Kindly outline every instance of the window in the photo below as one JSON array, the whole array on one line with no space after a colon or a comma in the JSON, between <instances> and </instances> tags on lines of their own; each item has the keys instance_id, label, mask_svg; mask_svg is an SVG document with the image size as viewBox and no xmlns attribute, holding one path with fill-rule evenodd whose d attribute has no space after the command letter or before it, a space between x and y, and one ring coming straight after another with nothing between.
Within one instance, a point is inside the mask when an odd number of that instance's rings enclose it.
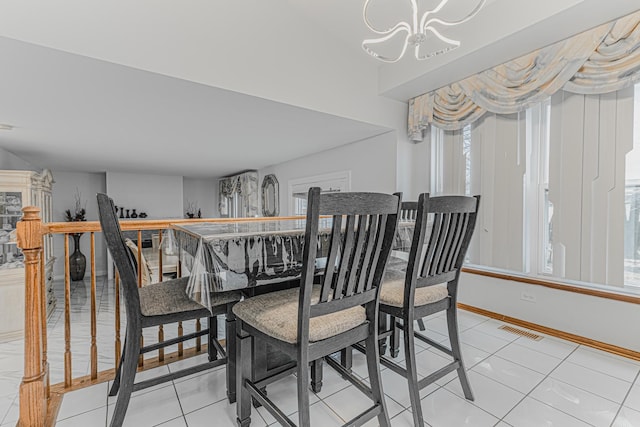
<instances>
[{"instance_id":1,"label":"window","mask_svg":"<svg viewBox=\"0 0 640 427\"><path fill-rule=\"evenodd\" d=\"M553 274L553 247L552 230L553 206L549 197L549 153L551 104L549 99L528 109L525 114L526 120L525 127L526 151L525 196L524 205L525 236L524 241L526 258L524 271L543 274Z\"/></svg>"},{"instance_id":2,"label":"window","mask_svg":"<svg viewBox=\"0 0 640 427\"><path fill-rule=\"evenodd\" d=\"M431 130L431 194L480 194L482 198L478 221L470 249L468 262L482 267L528 274L550 276L572 282L601 285L640 291L640 83L635 87L600 95L581 95L560 91L547 100L522 112L508 115L489 114L458 131Z\"/></svg>"},{"instance_id":3,"label":"window","mask_svg":"<svg viewBox=\"0 0 640 427\"><path fill-rule=\"evenodd\" d=\"M633 149L626 156L625 180L624 219L624 277L625 285L637 287L640 287L640 84L635 86L634 101Z\"/></svg>"}]
</instances>

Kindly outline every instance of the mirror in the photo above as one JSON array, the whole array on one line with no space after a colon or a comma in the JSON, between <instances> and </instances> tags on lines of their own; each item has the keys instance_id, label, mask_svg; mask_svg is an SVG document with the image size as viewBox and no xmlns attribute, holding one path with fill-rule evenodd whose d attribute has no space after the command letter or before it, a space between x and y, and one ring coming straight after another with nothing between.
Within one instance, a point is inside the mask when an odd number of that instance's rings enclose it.
<instances>
[{"instance_id":1,"label":"mirror","mask_svg":"<svg viewBox=\"0 0 640 427\"><path fill-rule=\"evenodd\" d=\"M264 177L261 189L262 191L262 212L264 217L273 217L279 215L279 185L275 175L269 174Z\"/></svg>"}]
</instances>

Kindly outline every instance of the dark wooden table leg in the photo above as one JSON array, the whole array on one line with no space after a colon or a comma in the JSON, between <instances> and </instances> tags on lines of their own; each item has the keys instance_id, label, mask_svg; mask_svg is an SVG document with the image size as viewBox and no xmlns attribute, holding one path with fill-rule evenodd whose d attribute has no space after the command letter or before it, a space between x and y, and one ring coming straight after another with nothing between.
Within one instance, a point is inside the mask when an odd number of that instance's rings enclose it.
<instances>
[{"instance_id":1,"label":"dark wooden table leg","mask_svg":"<svg viewBox=\"0 0 640 427\"><path fill-rule=\"evenodd\" d=\"M237 420L238 427L249 427L251 422L251 397L248 391L242 385L244 382L242 378L251 379L251 345L252 337L248 335L237 326L236 334L237 356L237 364L236 366L237 372L236 376L240 383L237 391L239 399L236 406Z\"/></svg>"},{"instance_id":2,"label":"dark wooden table leg","mask_svg":"<svg viewBox=\"0 0 640 427\"><path fill-rule=\"evenodd\" d=\"M321 358L316 360L311 363L311 386L312 390L316 393L320 393L322 387L323 373L323 359Z\"/></svg>"},{"instance_id":3,"label":"dark wooden table leg","mask_svg":"<svg viewBox=\"0 0 640 427\"><path fill-rule=\"evenodd\" d=\"M352 367L353 363L353 353L352 355L353 350L350 346L346 348L341 350L340 353L340 362L343 367L348 371L351 372Z\"/></svg>"},{"instance_id":4,"label":"dark wooden table leg","mask_svg":"<svg viewBox=\"0 0 640 427\"><path fill-rule=\"evenodd\" d=\"M391 329L390 342L390 353L391 357L396 358L399 353L399 329L396 324L397 320L394 316L390 316L390 325Z\"/></svg>"}]
</instances>

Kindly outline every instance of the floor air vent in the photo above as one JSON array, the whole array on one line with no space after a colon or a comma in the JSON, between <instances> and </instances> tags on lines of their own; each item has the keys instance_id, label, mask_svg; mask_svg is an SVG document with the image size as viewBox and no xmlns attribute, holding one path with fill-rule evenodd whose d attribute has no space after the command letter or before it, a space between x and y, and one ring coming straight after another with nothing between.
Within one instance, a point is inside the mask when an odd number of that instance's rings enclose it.
<instances>
[{"instance_id":1,"label":"floor air vent","mask_svg":"<svg viewBox=\"0 0 640 427\"><path fill-rule=\"evenodd\" d=\"M543 337L541 336L528 331L523 330L506 325L503 325L498 328L505 331L531 339L537 341L541 340Z\"/></svg>"}]
</instances>

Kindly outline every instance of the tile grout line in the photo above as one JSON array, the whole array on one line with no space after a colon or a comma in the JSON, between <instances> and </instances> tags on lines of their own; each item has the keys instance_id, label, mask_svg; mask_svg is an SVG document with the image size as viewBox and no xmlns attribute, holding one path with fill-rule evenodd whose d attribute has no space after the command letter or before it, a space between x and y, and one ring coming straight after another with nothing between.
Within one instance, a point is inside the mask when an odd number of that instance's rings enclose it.
<instances>
[{"instance_id":1,"label":"tile grout line","mask_svg":"<svg viewBox=\"0 0 640 427\"><path fill-rule=\"evenodd\" d=\"M521 401L516 404L503 418L501 421L506 417L519 405L528 397L540 403L566 415L579 421L592 426L594 425L581 419L558 408L556 408L531 396L531 393L539 387L545 380L549 378L551 374L575 352L582 346L579 345L574 349L562 359L560 359L560 363L548 373L546 374L544 378L525 395Z\"/></svg>"},{"instance_id":2,"label":"tile grout line","mask_svg":"<svg viewBox=\"0 0 640 427\"><path fill-rule=\"evenodd\" d=\"M628 397L632 390L633 390L634 386L640 377L640 371L639 371L632 382L630 387L622 401L613 419L612 420L611 427L613 427L613 425L618 417Z\"/></svg>"},{"instance_id":3,"label":"tile grout line","mask_svg":"<svg viewBox=\"0 0 640 427\"><path fill-rule=\"evenodd\" d=\"M469 403L476 408L486 413L492 417L498 419L498 424L501 421L498 417L494 415L482 408L477 405L473 402L459 396L446 388L446 384L447 385L459 378L456 373L456 376L447 382L443 385L439 385L434 382L438 387L433 391L429 393L419 400L421 401L425 399L429 396L442 389L451 394L457 398ZM497 349L492 353L491 353L467 343L463 343L466 345L472 347L477 350L482 351L489 354L472 366L475 366L482 361L494 355L499 351L512 343L513 342L508 342L503 346ZM465 330L466 331L472 330L477 326L486 322L480 322L472 327ZM464 369L467 373L473 368L471 367ZM426 423L427 422L423 417L423 421ZM438 354L440 353L431 352L434 354ZM427 350L428 350L432 347L430 346ZM482 332L481 330L476 332ZM487 319L487 321L491 319Z\"/></svg>"},{"instance_id":4,"label":"tile grout line","mask_svg":"<svg viewBox=\"0 0 640 427\"><path fill-rule=\"evenodd\" d=\"M501 422L507 422L503 420L507 415L513 411L524 399L529 396L529 394L543 382L550 374L552 372L567 358L581 346L578 346L572 350L573 351L566 356L565 355L565 359L561 359L557 358L559 360L560 360L559 364L550 372L544 377L541 380L538 384L531 389L528 393L524 394L523 398L517 403L501 418L499 418L487 411L477 405L472 401L468 401L470 404L496 418L498 418L498 420L497 425ZM521 345L516 342L524 338L522 337L518 337L512 341L509 342L505 345L499 348L495 351L487 356L483 359L474 365L472 366L475 366L479 364L483 360L485 360L493 356L500 358L524 367L528 369L531 369L519 363L500 357L497 353L506 347L512 344L518 345L520 346ZM439 388L443 388L453 394L457 397L460 398L459 396L452 392L444 387L454 381L457 378L453 378L453 379L449 381L444 385ZM513 389L505 384L502 383L494 379L485 376L485 377L506 387ZM482 351L485 351L472 345L468 344L465 343L465 344ZM467 369L466 368L467 374L473 368L471 367ZM481 373L474 371L475 372L481 375L483 375ZM492 336L491 335L485 333L483 334ZM534 351L538 351L536 350L530 349L530 350ZM484 333L481 331L476 331L479 332ZM481 322L480 324L484 323L485 322ZM553 356L548 355L548 356L553 357ZM568 414L566 414L570 416L572 415ZM572 417L577 419L577 418L572 416ZM534 372L538 372L536 371L534 370ZM543 403L544 405L544 402L540 402ZM430 393L431 394L434 392Z\"/></svg>"},{"instance_id":5,"label":"tile grout line","mask_svg":"<svg viewBox=\"0 0 640 427\"><path fill-rule=\"evenodd\" d=\"M528 397L534 399L539 402L538 400L529 395L548 378L551 373L559 366L572 354L580 347L578 346L573 349L570 353L566 355L564 359L559 359L560 361L555 368L548 373L533 387L528 391L518 403L512 407L510 411L502 417L501 422L519 405ZM524 365L521 365L515 362L511 361L512 362L524 367ZM523 338L521 337L514 341L514 342ZM546 403L542 402L541 403L546 405ZM561 412L565 413L562 410ZM556 409L558 408L553 408ZM569 415L571 414L566 414Z\"/></svg>"}]
</instances>

